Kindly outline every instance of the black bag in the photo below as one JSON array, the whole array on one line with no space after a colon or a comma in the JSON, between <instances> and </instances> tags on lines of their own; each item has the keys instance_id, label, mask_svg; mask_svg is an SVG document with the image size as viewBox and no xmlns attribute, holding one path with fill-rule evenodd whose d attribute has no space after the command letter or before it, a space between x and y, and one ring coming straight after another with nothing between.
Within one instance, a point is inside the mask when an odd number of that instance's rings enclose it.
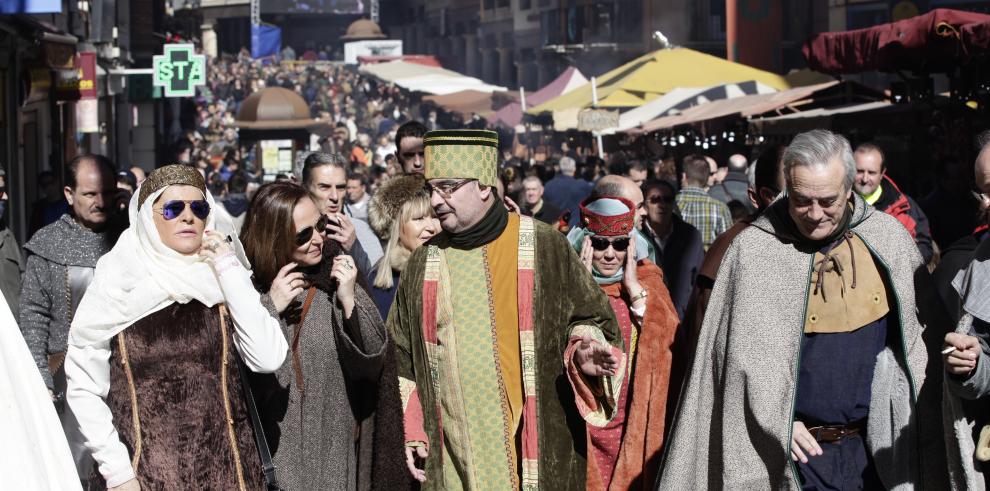
<instances>
[{"instance_id":1,"label":"black bag","mask_svg":"<svg viewBox=\"0 0 990 491\"><path fill-rule=\"evenodd\" d=\"M286 491L279 486L276 473L276 467L273 461L250 384L247 368L238 355L238 364L243 392L251 419L256 445L261 459L263 475L267 491Z\"/></svg>"}]
</instances>

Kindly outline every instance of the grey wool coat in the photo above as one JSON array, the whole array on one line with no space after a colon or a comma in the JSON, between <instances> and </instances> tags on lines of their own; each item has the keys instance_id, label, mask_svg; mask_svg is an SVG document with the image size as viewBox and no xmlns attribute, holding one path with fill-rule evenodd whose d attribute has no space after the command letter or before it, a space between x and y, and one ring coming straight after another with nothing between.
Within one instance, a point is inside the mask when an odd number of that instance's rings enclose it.
<instances>
[{"instance_id":1,"label":"grey wool coat","mask_svg":"<svg viewBox=\"0 0 990 491\"><path fill-rule=\"evenodd\" d=\"M68 333L71 320L71 306L82 299L72 299L69 287L69 268L94 269L100 257L111 250L119 234L121 227L109 224L107 231L96 233L82 226L66 213L56 221L39 230L24 246L28 255L21 288L18 323L26 342L46 384L50 389L54 387L48 364L48 356L66 351Z\"/></svg>"},{"instance_id":2,"label":"grey wool coat","mask_svg":"<svg viewBox=\"0 0 990 491\"><path fill-rule=\"evenodd\" d=\"M807 299L814 251L799 250L791 237L786 198L779 200L731 243L721 265L702 326L695 358L681 396L657 488L667 490L700 489L800 489L796 466L791 462L790 447L794 406ZM892 287L892 320L887 347L877 356L866 442L886 489L942 489L948 485L940 408L942 370L937 353L945 330L936 311L938 302L917 249L904 227L892 217L875 210L855 195L849 228L866 243Z\"/></svg>"},{"instance_id":3,"label":"grey wool coat","mask_svg":"<svg viewBox=\"0 0 990 491\"><path fill-rule=\"evenodd\" d=\"M374 425L374 400L385 359L388 335L375 304L361 286L355 286L355 306L350 319L345 319L335 295L318 289L303 324L297 346L303 381L303 392L299 388L291 350L283 366L272 375L252 374L252 385L277 471L279 485L288 491L370 489L371 483ZM277 313L269 296L264 294L261 301L280 322L291 349L295 343L296 326L286 323L285 316ZM307 296L304 292L294 305L300 306Z\"/></svg>"}]
</instances>

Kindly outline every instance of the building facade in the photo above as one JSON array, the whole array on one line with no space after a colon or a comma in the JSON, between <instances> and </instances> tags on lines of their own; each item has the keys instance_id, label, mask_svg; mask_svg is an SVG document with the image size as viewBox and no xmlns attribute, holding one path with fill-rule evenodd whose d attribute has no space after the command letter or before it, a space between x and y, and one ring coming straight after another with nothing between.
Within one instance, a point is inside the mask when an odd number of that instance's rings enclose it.
<instances>
[{"instance_id":1,"label":"building facade","mask_svg":"<svg viewBox=\"0 0 990 491\"><path fill-rule=\"evenodd\" d=\"M726 42L727 2L722 0L413 0L393 4L399 15L386 17L387 8L383 2L382 27L393 37L404 41L406 54L434 54L447 67L498 85L534 90L551 81L569 66L575 66L587 75L598 75L659 47L652 34L659 30L671 43L723 57L727 54ZM813 32L828 26L828 5L794 0L769 0L761 3L773 5L782 24L773 45L777 47L769 65L762 68L778 71L803 66L799 45Z\"/></svg>"}]
</instances>

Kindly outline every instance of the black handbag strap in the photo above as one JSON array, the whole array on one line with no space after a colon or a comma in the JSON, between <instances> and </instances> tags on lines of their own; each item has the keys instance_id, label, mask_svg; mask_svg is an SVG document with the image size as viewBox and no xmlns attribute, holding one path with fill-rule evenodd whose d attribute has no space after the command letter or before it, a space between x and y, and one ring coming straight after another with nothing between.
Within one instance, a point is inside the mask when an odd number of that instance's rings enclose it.
<instances>
[{"instance_id":1,"label":"black handbag strap","mask_svg":"<svg viewBox=\"0 0 990 491\"><path fill-rule=\"evenodd\" d=\"M264 431L250 384L248 375L248 371L243 361L238 355L238 364L242 385L243 392L254 431L255 442L259 453L262 465L262 470L265 481L267 491L281 491L277 480L276 469Z\"/></svg>"}]
</instances>

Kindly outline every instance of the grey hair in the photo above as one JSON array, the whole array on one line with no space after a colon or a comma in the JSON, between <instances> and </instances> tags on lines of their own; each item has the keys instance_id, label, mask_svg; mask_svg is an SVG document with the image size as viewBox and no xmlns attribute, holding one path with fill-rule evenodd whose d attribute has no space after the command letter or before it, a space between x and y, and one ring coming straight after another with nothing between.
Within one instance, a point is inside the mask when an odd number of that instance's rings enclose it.
<instances>
[{"instance_id":1,"label":"grey hair","mask_svg":"<svg viewBox=\"0 0 990 491\"><path fill-rule=\"evenodd\" d=\"M559 167L562 174L569 175L573 175L576 171L576 163L574 159L568 156L560 157L559 163Z\"/></svg>"},{"instance_id":2,"label":"grey hair","mask_svg":"<svg viewBox=\"0 0 990 491\"><path fill-rule=\"evenodd\" d=\"M324 166L329 166L338 168L343 170L346 175L349 171L349 163L343 156L338 153L322 152L317 151L311 153L305 157L301 171L300 181L305 186L309 185L313 169Z\"/></svg>"},{"instance_id":3,"label":"grey hair","mask_svg":"<svg viewBox=\"0 0 990 491\"><path fill-rule=\"evenodd\" d=\"M535 176L527 176L527 177L523 179L523 184L530 183L537 183L541 185L539 186L544 186L542 181L539 177Z\"/></svg>"},{"instance_id":4,"label":"grey hair","mask_svg":"<svg viewBox=\"0 0 990 491\"><path fill-rule=\"evenodd\" d=\"M845 171L844 185L846 191L851 190L855 181L856 171L855 162L849 141L843 136L824 129L817 129L799 134L794 138L783 154L782 160L786 182L790 187L791 181L791 171L794 167L803 166L825 167L835 157L841 158Z\"/></svg>"}]
</instances>

